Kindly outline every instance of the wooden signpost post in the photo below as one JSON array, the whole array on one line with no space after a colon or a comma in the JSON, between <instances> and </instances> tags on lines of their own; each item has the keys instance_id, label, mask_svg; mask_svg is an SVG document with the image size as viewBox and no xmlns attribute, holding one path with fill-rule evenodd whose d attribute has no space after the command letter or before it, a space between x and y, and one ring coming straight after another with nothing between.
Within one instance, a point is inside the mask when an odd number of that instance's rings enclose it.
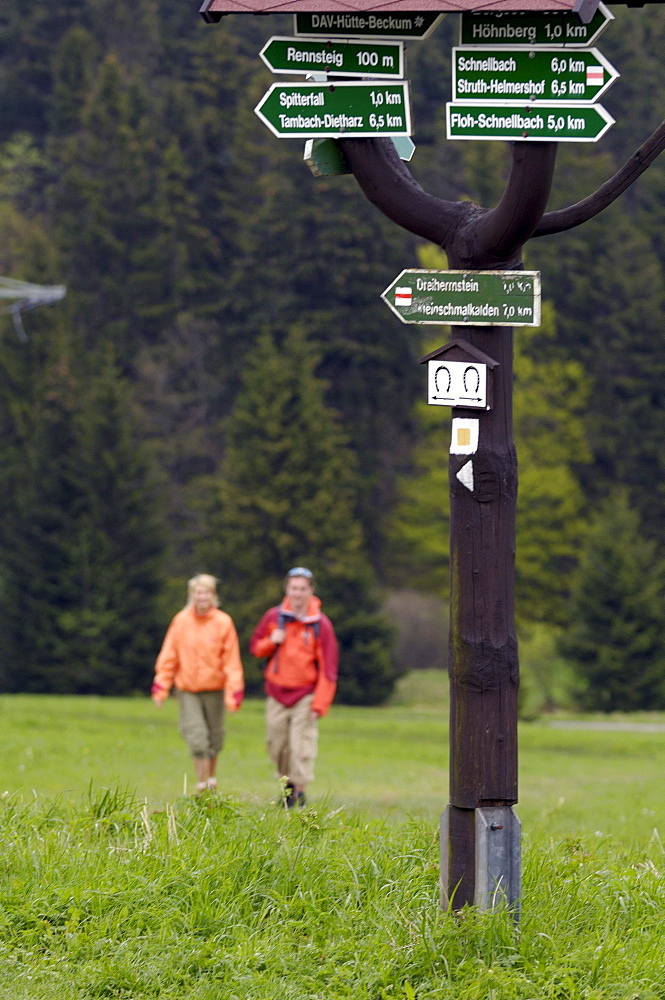
<instances>
[{"instance_id":1,"label":"wooden signpost post","mask_svg":"<svg viewBox=\"0 0 665 1000\"><path fill-rule=\"evenodd\" d=\"M522 248L529 239L562 231L584 223L612 203L665 148L665 122L613 177L583 202L546 214L559 141L596 141L614 121L593 99L618 74L594 51L583 54L579 46L595 40L613 16L594 0L575 0L575 8L590 15L577 17L571 2L565 12L532 13L546 4L520 0L519 12L471 14L463 20L464 63L458 61L454 99L448 107L449 139L512 139L512 165L503 196L491 211L469 202L449 202L424 192L402 161L392 138L412 133L406 82L275 84L255 110L275 135L335 143L340 155L338 164L315 166L321 173L351 171L368 199L396 224L446 250L451 272L403 271L383 295L388 305L404 322L451 322L452 340L427 357L429 402L453 407L449 468L451 506L450 741L450 796L441 824L441 894L443 905L489 908L505 902L518 914L520 897L520 828L513 807L517 800L517 698L519 675L514 612L514 578L517 465L512 426L513 326L539 323L539 291L522 268ZM329 37L426 37L439 15L375 15L360 12L301 16L295 34ZM472 44L480 47L478 63L500 57L486 47L497 44L555 47L551 55L531 60L542 71L531 73L518 49L505 57L505 75L489 95L480 93L485 70L475 73ZM472 274L486 273L490 283L477 301L469 297ZM222 0L204 0L203 17L213 20ZM322 50L313 45L291 52L295 64L304 50L315 56ZM473 102L457 86L465 78L464 88L477 88ZM378 119L392 109L396 127ZM427 275L422 288L414 274ZM578 101L569 102L571 84Z\"/></svg>"}]
</instances>

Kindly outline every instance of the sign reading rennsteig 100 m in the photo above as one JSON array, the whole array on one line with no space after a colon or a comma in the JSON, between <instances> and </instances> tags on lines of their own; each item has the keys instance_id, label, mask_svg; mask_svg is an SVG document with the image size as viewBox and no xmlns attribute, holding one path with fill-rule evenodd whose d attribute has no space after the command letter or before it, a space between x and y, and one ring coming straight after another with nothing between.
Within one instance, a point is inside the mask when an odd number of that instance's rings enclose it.
<instances>
[{"instance_id":1,"label":"sign reading rennsteig 100 m","mask_svg":"<svg viewBox=\"0 0 665 1000\"><path fill-rule=\"evenodd\" d=\"M268 41L259 54L261 58L273 72L293 74L324 73L330 76L394 78L399 79L404 76L404 42L355 41L347 39L340 41L303 39L275 36Z\"/></svg>"},{"instance_id":2,"label":"sign reading rennsteig 100 m","mask_svg":"<svg viewBox=\"0 0 665 1000\"><path fill-rule=\"evenodd\" d=\"M438 324L487 326L538 326L540 322L540 273L536 271L434 271L411 269L402 271L381 296L388 306L405 324Z\"/></svg>"},{"instance_id":3,"label":"sign reading rennsteig 100 m","mask_svg":"<svg viewBox=\"0 0 665 1000\"><path fill-rule=\"evenodd\" d=\"M287 138L307 138L323 136L365 137L378 136L412 135L412 123L408 83L403 81L391 83L372 81L353 83L341 82L333 84L273 84L254 110L257 115L276 136Z\"/></svg>"}]
</instances>

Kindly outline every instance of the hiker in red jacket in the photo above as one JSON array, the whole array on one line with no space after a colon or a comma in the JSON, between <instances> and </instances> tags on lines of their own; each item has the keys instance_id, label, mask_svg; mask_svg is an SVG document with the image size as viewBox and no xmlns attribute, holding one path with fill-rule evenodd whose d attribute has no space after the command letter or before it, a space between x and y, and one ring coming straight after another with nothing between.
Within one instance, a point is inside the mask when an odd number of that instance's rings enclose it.
<instances>
[{"instance_id":1,"label":"hiker in red jacket","mask_svg":"<svg viewBox=\"0 0 665 1000\"><path fill-rule=\"evenodd\" d=\"M268 662L264 672L267 698L266 715L268 750L279 776L285 781L284 803L288 808L305 805L305 788L312 780L318 740L318 719L328 712L335 694L338 668L338 646L331 620L321 612L321 602L314 594L314 581L311 571L303 567L295 567L289 571L285 579L285 595L281 605L268 609L255 629L250 642L250 652L257 657L268 657Z\"/></svg>"}]
</instances>

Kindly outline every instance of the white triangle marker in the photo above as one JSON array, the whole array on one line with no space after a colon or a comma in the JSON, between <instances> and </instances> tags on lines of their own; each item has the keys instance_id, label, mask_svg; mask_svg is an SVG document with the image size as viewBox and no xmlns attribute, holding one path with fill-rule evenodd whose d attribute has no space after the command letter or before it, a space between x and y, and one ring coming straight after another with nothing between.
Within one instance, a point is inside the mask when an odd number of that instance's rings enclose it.
<instances>
[{"instance_id":1,"label":"white triangle marker","mask_svg":"<svg viewBox=\"0 0 665 1000\"><path fill-rule=\"evenodd\" d=\"M472 461L468 461L458 472L456 477L469 491L473 491L474 486L473 465Z\"/></svg>"}]
</instances>

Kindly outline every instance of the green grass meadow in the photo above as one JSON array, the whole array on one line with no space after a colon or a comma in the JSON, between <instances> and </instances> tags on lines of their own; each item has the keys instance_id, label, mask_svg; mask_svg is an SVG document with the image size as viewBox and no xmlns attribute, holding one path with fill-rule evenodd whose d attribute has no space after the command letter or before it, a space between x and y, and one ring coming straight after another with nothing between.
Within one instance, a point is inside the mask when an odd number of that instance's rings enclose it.
<instances>
[{"instance_id":1,"label":"green grass meadow","mask_svg":"<svg viewBox=\"0 0 665 1000\"><path fill-rule=\"evenodd\" d=\"M336 706L322 723L317 775L307 808L291 814L275 807L276 784L264 747L263 704L252 700L227 721L227 744L220 759L218 796L195 800L191 765L177 729L176 705L171 701L160 711L146 700L31 696L0 696L0 837L3 874L0 892L0 996L19 1000L111 998L240 998L315 998L495 1000L644 1000L665 997L665 948L662 931L665 890L665 807L662 787L665 759L664 719L612 720L617 726L636 723L634 729L556 728L544 720L521 724L519 816L523 826L523 899L519 925L506 913L443 913L438 904L438 817L447 800L447 707L443 677L405 678L391 706L373 709Z\"/></svg>"}]
</instances>

